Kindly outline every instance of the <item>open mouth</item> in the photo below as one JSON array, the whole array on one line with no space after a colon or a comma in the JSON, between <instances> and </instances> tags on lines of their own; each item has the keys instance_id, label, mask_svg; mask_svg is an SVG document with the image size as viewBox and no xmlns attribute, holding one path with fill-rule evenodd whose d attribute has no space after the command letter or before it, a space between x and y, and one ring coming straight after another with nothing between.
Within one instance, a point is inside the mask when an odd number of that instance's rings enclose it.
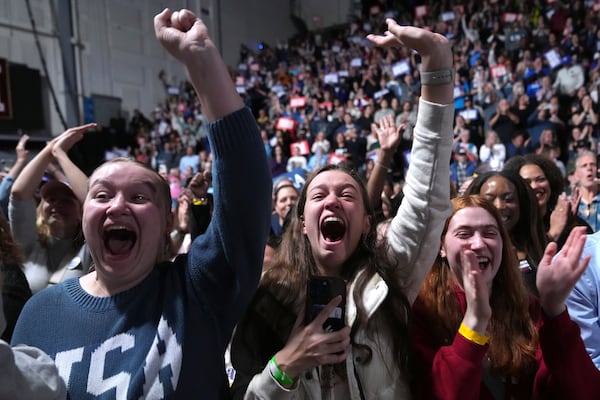
<instances>
[{"instance_id":1,"label":"open mouth","mask_svg":"<svg viewBox=\"0 0 600 400\"><path fill-rule=\"evenodd\" d=\"M321 227L321 233L324 239L329 242L336 242L340 240L344 235L346 231L346 227L343 221L336 217L328 217L323 220Z\"/></svg>"},{"instance_id":2,"label":"open mouth","mask_svg":"<svg viewBox=\"0 0 600 400\"><path fill-rule=\"evenodd\" d=\"M480 270L484 270L488 268L490 266L490 262L489 258L485 257L478 257L478 261Z\"/></svg>"},{"instance_id":3,"label":"open mouth","mask_svg":"<svg viewBox=\"0 0 600 400\"><path fill-rule=\"evenodd\" d=\"M501 213L501 219L503 223L507 223L511 218L511 214Z\"/></svg>"},{"instance_id":4,"label":"open mouth","mask_svg":"<svg viewBox=\"0 0 600 400\"><path fill-rule=\"evenodd\" d=\"M61 211L56 209L52 209L49 214L51 216L55 218L63 218L64 216L64 212Z\"/></svg>"},{"instance_id":5,"label":"open mouth","mask_svg":"<svg viewBox=\"0 0 600 400\"><path fill-rule=\"evenodd\" d=\"M123 226L111 226L106 229L103 236L105 247L114 255L121 255L127 253L133 247L137 240L137 236L135 232Z\"/></svg>"}]
</instances>

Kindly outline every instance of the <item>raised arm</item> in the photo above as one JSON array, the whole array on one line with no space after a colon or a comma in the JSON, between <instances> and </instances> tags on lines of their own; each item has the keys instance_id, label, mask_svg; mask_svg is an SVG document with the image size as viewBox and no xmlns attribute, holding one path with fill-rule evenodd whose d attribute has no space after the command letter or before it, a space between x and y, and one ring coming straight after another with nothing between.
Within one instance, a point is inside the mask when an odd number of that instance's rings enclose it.
<instances>
[{"instance_id":1,"label":"raised arm","mask_svg":"<svg viewBox=\"0 0 600 400\"><path fill-rule=\"evenodd\" d=\"M87 177L71 162L66 153L74 144L82 138L83 132L88 129L93 127L97 124L87 124L69 129L47 143L46 145L25 167L14 183L10 194L17 200L32 199L46 169L51 168L51 164L54 160L58 161L69 184L73 186L73 190L76 190L82 180L86 180L84 186L87 191ZM80 192L74 191L79 198ZM85 193L80 199L82 201L85 197Z\"/></svg>"},{"instance_id":2,"label":"raised arm","mask_svg":"<svg viewBox=\"0 0 600 400\"><path fill-rule=\"evenodd\" d=\"M29 137L28 135L22 135L15 148L16 159L8 174L4 178L0 184L0 206L1 206L5 216L8 215L8 202L13 183L25 166L29 158L29 151L25 147Z\"/></svg>"},{"instance_id":3,"label":"raised arm","mask_svg":"<svg viewBox=\"0 0 600 400\"><path fill-rule=\"evenodd\" d=\"M452 139L452 124L454 116L452 54L450 42L443 36L420 28L398 25L395 21L387 19L388 29L383 36L369 35L368 39L380 46L404 45L415 50L421 55L422 63L421 79L422 91L414 133L411 161L407 174L403 201L389 229L387 239L398 261L399 268L405 269L406 280L404 282L409 300L414 301L419 288L436 255L431 249L439 247L440 237L444 222L451 210L450 199L449 169Z\"/></svg>"},{"instance_id":4,"label":"raised arm","mask_svg":"<svg viewBox=\"0 0 600 400\"><path fill-rule=\"evenodd\" d=\"M29 151L25 149L26 144L29 139L29 136L25 134L19 140L15 148L16 160L9 172L7 177L12 177L14 180L19 175L25 166L29 157Z\"/></svg>"},{"instance_id":5,"label":"raised arm","mask_svg":"<svg viewBox=\"0 0 600 400\"><path fill-rule=\"evenodd\" d=\"M379 124L373 123L371 129L376 132L380 146L377 150L377 156L375 166L371 175L367 183L367 189L372 205L377 208L381 202L381 195L394 154L401 140L401 136L404 126L400 126L396 127L393 116L387 116L389 117L380 119Z\"/></svg>"},{"instance_id":6,"label":"raised arm","mask_svg":"<svg viewBox=\"0 0 600 400\"><path fill-rule=\"evenodd\" d=\"M259 281L270 222L271 208L271 179L265 151L256 120L244 105L236 90L227 68L210 37L205 24L189 10L172 12L166 9L154 18L155 34L160 43L171 55L184 64L201 103L203 112L209 122L208 127L211 150L214 157L212 174L213 180L214 206L211 221L206 233L194 240L188 252L187 267L191 282L199 301L211 308L211 312L219 316L222 343L224 351L232 330L251 298Z\"/></svg>"},{"instance_id":7,"label":"raised arm","mask_svg":"<svg viewBox=\"0 0 600 400\"><path fill-rule=\"evenodd\" d=\"M453 84L454 76L452 63L453 57L450 41L442 35L412 26L400 26L392 19L388 18L386 22L389 29L382 35L368 35L367 38L377 45L382 47L405 46L419 52L422 61L421 66L421 99L440 104L453 104ZM430 75L433 71L437 75Z\"/></svg>"},{"instance_id":8,"label":"raised arm","mask_svg":"<svg viewBox=\"0 0 600 400\"><path fill-rule=\"evenodd\" d=\"M210 123L242 108L244 105L236 90L227 68L212 40L204 23L189 10L176 11L172 12L167 8L154 18L154 24L156 36L165 49L174 57L185 65L187 72L201 103L203 113Z\"/></svg>"},{"instance_id":9,"label":"raised arm","mask_svg":"<svg viewBox=\"0 0 600 400\"><path fill-rule=\"evenodd\" d=\"M96 127L96 123L90 123L84 125L68 129L56 139L52 151L52 155L61 167L62 172L78 199L83 204L87 193L88 183L88 179L81 169L74 164L67 154L72 147L83 138L84 132L89 129Z\"/></svg>"},{"instance_id":10,"label":"raised arm","mask_svg":"<svg viewBox=\"0 0 600 400\"><path fill-rule=\"evenodd\" d=\"M52 151L55 141L53 140L48 142L44 148L27 164L16 178L11 189L11 195L14 199L21 200L34 200L34 194L43 176L46 169L53 159Z\"/></svg>"}]
</instances>

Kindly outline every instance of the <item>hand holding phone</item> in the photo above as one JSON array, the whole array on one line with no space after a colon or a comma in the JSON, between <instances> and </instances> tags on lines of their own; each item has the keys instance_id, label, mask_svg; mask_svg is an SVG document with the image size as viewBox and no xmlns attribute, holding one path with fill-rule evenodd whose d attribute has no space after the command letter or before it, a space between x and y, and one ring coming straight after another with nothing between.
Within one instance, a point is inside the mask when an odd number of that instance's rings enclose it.
<instances>
[{"instance_id":1,"label":"hand holding phone","mask_svg":"<svg viewBox=\"0 0 600 400\"><path fill-rule=\"evenodd\" d=\"M316 316L312 322L305 324L307 312L298 314L286 345L275 354L277 364L283 366L285 373L294 379L302 373L318 366L337 364L345 361L351 340L350 335L351 327L345 326L334 332L323 332L323 326L327 326L326 320L330 320L329 316L336 314L335 310L344 304L340 295L333 298Z\"/></svg>"},{"instance_id":2,"label":"hand holding phone","mask_svg":"<svg viewBox=\"0 0 600 400\"><path fill-rule=\"evenodd\" d=\"M320 312L337 296L341 296L341 302L332 310L323 324L323 331L330 332L341 330L345 325L346 282L343 279L335 277L324 277L320 276L310 278L308 282L305 313L305 324L308 324L315 319Z\"/></svg>"}]
</instances>

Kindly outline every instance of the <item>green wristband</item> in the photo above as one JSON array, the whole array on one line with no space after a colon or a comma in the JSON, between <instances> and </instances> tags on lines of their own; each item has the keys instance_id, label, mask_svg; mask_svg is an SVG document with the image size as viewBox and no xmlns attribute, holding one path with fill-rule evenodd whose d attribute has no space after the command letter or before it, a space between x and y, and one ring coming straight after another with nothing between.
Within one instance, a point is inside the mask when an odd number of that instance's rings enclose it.
<instances>
[{"instance_id":1,"label":"green wristband","mask_svg":"<svg viewBox=\"0 0 600 400\"><path fill-rule=\"evenodd\" d=\"M269 369L271 374L276 381L280 384L285 387L289 387L294 384L294 380L284 372L278 366L274 355L269 362Z\"/></svg>"}]
</instances>

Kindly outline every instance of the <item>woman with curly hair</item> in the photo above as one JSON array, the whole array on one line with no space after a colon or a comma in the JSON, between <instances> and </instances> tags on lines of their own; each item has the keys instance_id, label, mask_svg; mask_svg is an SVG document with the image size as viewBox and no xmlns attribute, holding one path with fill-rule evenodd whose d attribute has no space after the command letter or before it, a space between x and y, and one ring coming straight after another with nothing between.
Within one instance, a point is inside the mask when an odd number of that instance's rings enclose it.
<instances>
[{"instance_id":1,"label":"woman with curly hair","mask_svg":"<svg viewBox=\"0 0 600 400\"><path fill-rule=\"evenodd\" d=\"M565 192L566 183L559 169L553 161L544 155L534 154L513 157L505 164L504 168L518 173L530 186L537 200L541 217L549 240L556 242L559 249L563 246L570 231L576 226L585 226L588 234L594 233L592 228L582 219L577 214L577 192L573 196L573 202L569 201Z\"/></svg>"},{"instance_id":2,"label":"woman with curly hair","mask_svg":"<svg viewBox=\"0 0 600 400\"><path fill-rule=\"evenodd\" d=\"M586 238L584 228L573 229L559 256L555 242L548 245L538 265L537 282L539 301L527 292L516 268L517 260L501 215L494 205L480 196L464 196L453 199L454 210L444 226L440 250L414 304L411 326L413 397L420 399L559 399L566 398L589 399L597 397L600 389L600 373L592 362L579 335L579 327L570 319L564 301L587 266L590 257L580 258Z\"/></svg>"}]
</instances>

